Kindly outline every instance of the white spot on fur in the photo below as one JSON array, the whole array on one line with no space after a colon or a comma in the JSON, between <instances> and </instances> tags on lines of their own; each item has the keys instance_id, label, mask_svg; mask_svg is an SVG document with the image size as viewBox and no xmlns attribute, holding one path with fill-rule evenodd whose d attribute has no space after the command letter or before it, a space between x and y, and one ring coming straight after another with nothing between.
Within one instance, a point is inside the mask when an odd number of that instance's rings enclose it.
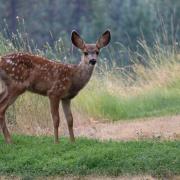
<instances>
[{"instance_id":1,"label":"white spot on fur","mask_svg":"<svg viewBox=\"0 0 180 180\"><path fill-rule=\"evenodd\" d=\"M14 61L13 63L11 59L7 59L6 62L12 65L16 65L15 64Z\"/></svg>"}]
</instances>

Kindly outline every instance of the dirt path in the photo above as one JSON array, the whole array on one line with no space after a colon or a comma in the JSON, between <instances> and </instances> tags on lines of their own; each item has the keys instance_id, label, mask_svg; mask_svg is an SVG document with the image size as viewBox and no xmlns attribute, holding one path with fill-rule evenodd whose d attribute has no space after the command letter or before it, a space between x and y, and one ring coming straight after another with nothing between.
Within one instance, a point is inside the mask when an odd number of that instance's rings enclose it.
<instances>
[{"instance_id":1,"label":"dirt path","mask_svg":"<svg viewBox=\"0 0 180 180\"><path fill-rule=\"evenodd\" d=\"M74 113L74 127L75 137L80 136L99 139L104 140L108 140L112 139L117 140L134 140L151 138L164 139L180 139L180 116L165 117L155 118L147 118L135 120L111 122L99 120L94 120L93 118L89 118L81 115L81 113ZM12 134L13 132L32 135L52 135L53 131L52 122L49 117L47 124L43 124L34 120L31 122L22 123L20 122L16 124L19 124L15 127L14 125L10 127ZM61 123L59 131L60 131L60 135L69 136L68 131L67 124L62 114L61 115Z\"/></svg>"},{"instance_id":2,"label":"dirt path","mask_svg":"<svg viewBox=\"0 0 180 180\"><path fill-rule=\"evenodd\" d=\"M110 140L108 139L123 140L129 140L150 138L167 139L180 139L180 116L175 116L171 117L151 118L146 119L127 121L109 122L111 123L96 121L92 119L91 119L84 121L80 117L79 120L75 122L74 129L76 136L83 136L92 138L103 139ZM67 133L67 131L65 131L65 136ZM66 128L67 127L62 128L65 130Z\"/></svg>"}]
</instances>

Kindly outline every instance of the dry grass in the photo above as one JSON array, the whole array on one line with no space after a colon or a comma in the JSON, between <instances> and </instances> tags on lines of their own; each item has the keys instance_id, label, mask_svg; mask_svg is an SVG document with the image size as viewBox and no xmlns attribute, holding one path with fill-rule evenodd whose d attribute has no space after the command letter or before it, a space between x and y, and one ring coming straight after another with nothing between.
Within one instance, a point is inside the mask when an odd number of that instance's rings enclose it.
<instances>
[{"instance_id":1,"label":"dry grass","mask_svg":"<svg viewBox=\"0 0 180 180\"><path fill-rule=\"evenodd\" d=\"M145 41L138 42L144 52L140 54L136 52L131 55L131 59L133 65L126 67L117 67L112 55L111 57L112 65L111 69L106 62L102 60L89 83L73 101L74 112L82 117L86 116L113 120L136 118L150 116L158 116L172 114L176 114L180 110L179 101L179 95L178 90L180 87L180 55L178 54L177 47L170 46L170 48L159 45L161 44L156 43L153 48L148 47ZM36 95L30 93L26 93L17 100L15 104L11 107L7 113L7 116L10 124L16 124L18 131L26 131L23 133L34 132L33 134L43 134L52 129L52 125L49 108L49 104L47 98ZM17 51L10 41L7 41L0 35L1 42L0 43L1 50L0 54L9 53L7 52ZM52 54L53 50L49 47L44 52L38 49L33 50L37 53L44 55Z\"/></svg>"},{"instance_id":2,"label":"dry grass","mask_svg":"<svg viewBox=\"0 0 180 180\"><path fill-rule=\"evenodd\" d=\"M150 59L148 63L148 67L144 66L143 64L137 63L136 63L129 68L131 68L130 72L126 67L119 68L115 67L108 72L106 72L101 84L99 85L103 86L112 94L128 97L126 96L136 96L145 92L151 91L156 88L165 88L170 86L175 82L179 80L180 74L180 54L177 54L173 55L173 54L169 57L163 57L159 61L161 62L157 63L157 58L159 57L155 57L155 59ZM98 82L94 82L96 85L99 84L99 80L100 79L96 80L97 76L95 76L93 80Z\"/></svg>"},{"instance_id":3,"label":"dry grass","mask_svg":"<svg viewBox=\"0 0 180 180\"><path fill-rule=\"evenodd\" d=\"M50 113L49 108L49 103L47 98L30 93L24 93L23 95L16 100L15 104L10 107L6 114L11 128L12 129L19 133L25 134L44 135L51 134L52 129L52 125Z\"/></svg>"},{"instance_id":4,"label":"dry grass","mask_svg":"<svg viewBox=\"0 0 180 180\"><path fill-rule=\"evenodd\" d=\"M117 98L128 99L132 97L140 96L144 93L151 92L155 89L165 89L172 88L180 75L180 67L179 60L176 59L176 62L173 63L171 62L157 68L148 69L143 66L138 64L134 65L133 69L136 74L137 79L133 83L132 78L130 82L130 80L124 81L120 75L118 79L114 74L117 74L117 72L114 73L108 72L103 77L99 77L96 73L88 85L78 96L73 102L73 112L74 116L82 126L84 119L88 122L91 117L96 117L97 114L93 114L95 111L88 111L88 108L92 108L92 103L95 110L99 105L99 98L98 94L105 90L110 94L117 97ZM30 93L25 93L12 105L7 113L7 117L10 125L12 129L19 133L27 134L42 135L49 135L53 134L52 127L52 122L50 114L49 102L47 97L44 97ZM62 126L61 131L61 135L67 134L66 122L61 108L60 107L61 121ZM106 119L106 117L101 116L101 118ZM87 103L83 100L86 99ZM87 110L88 114L86 114ZM134 116L136 117L136 113Z\"/></svg>"}]
</instances>

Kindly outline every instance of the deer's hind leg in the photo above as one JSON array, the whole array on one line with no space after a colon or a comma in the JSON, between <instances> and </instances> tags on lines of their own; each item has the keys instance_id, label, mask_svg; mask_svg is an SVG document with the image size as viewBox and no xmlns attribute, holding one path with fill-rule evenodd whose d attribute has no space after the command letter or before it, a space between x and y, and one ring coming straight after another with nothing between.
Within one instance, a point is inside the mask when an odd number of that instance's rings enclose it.
<instances>
[{"instance_id":1,"label":"deer's hind leg","mask_svg":"<svg viewBox=\"0 0 180 180\"><path fill-rule=\"evenodd\" d=\"M21 94L19 90L6 86L5 90L4 92L0 94L0 126L2 129L2 130L6 143L10 143L12 142L11 137L6 124L5 119L5 113L8 107L15 101L19 94Z\"/></svg>"},{"instance_id":2,"label":"deer's hind leg","mask_svg":"<svg viewBox=\"0 0 180 180\"><path fill-rule=\"evenodd\" d=\"M6 125L5 118L5 113L8 106L8 102L9 96L7 87L6 86L4 93L3 91L0 95L0 126L2 130L6 143L11 143L12 141L11 142L11 137Z\"/></svg>"},{"instance_id":3,"label":"deer's hind leg","mask_svg":"<svg viewBox=\"0 0 180 180\"><path fill-rule=\"evenodd\" d=\"M2 130L6 143L12 143L11 137L6 125L5 118L5 112L1 112L0 115L0 125L2 129Z\"/></svg>"}]
</instances>

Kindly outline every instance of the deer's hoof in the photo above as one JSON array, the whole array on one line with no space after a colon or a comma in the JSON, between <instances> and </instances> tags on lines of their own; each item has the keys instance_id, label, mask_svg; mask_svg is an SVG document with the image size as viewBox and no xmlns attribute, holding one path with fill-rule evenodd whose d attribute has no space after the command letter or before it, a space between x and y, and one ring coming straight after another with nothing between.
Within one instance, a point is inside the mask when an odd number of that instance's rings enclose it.
<instances>
[{"instance_id":1,"label":"deer's hoof","mask_svg":"<svg viewBox=\"0 0 180 180\"><path fill-rule=\"evenodd\" d=\"M55 144L59 144L59 140L55 140L54 143Z\"/></svg>"},{"instance_id":2,"label":"deer's hoof","mask_svg":"<svg viewBox=\"0 0 180 180\"><path fill-rule=\"evenodd\" d=\"M13 144L12 140L10 139L6 139L5 143L6 141L6 144Z\"/></svg>"},{"instance_id":3,"label":"deer's hoof","mask_svg":"<svg viewBox=\"0 0 180 180\"><path fill-rule=\"evenodd\" d=\"M69 140L71 141L69 142L74 143L75 142L75 138L73 138Z\"/></svg>"}]
</instances>

